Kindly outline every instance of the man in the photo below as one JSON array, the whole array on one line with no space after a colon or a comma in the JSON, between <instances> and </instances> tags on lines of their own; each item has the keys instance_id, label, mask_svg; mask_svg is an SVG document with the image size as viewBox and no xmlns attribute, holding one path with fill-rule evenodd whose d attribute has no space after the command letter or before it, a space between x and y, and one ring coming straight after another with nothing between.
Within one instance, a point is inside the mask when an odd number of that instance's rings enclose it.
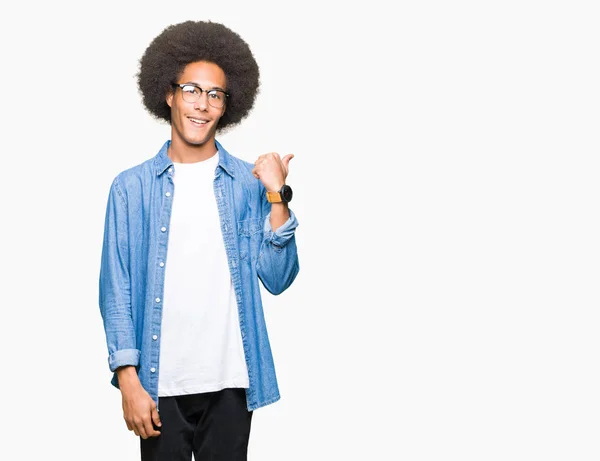
<instances>
[{"instance_id":1,"label":"man","mask_svg":"<svg viewBox=\"0 0 600 461\"><path fill-rule=\"evenodd\" d=\"M168 27L151 42L140 61L138 83L145 107L152 115L171 124L171 137L154 157L117 175L112 183L107 204L99 285L99 303L107 339L109 368L113 373L112 384L121 390L124 417L128 429L140 437L142 460L190 460L192 452L196 460L246 460L252 412L280 398L261 300L259 281L272 295L288 289L299 271L295 234L297 219L288 204L293 194L286 180L292 153L281 158L278 153L261 154L253 165L229 154L215 138L216 133L239 123L251 111L259 86L259 68L247 44L236 33L216 22L189 21Z\"/></svg>"}]
</instances>

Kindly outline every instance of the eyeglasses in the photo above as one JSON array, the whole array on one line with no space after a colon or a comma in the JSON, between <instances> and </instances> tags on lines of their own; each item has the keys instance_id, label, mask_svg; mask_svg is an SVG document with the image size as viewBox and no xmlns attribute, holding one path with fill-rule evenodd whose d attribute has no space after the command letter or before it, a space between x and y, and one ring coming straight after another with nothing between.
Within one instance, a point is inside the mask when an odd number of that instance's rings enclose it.
<instances>
[{"instance_id":1,"label":"eyeglasses","mask_svg":"<svg viewBox=\"0 0 600 461\"><path fill-rule=\"evenodd\" d=\"M230 96L226 91L215 89L209 90L205 90L194 84L187 83L183 84L172 83L173 88L181 88L184 101L191 103L198 101L202 94L206 92L208 104L215 108L223 108L226 102L226 99Z\"/></svg>"}]
</instances>

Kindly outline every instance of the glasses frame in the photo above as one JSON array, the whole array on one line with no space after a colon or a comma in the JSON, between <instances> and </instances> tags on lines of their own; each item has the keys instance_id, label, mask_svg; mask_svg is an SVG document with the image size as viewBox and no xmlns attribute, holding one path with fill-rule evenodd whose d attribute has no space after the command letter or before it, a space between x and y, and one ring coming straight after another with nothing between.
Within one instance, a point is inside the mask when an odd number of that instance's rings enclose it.
<instances>
[{"instance_id":1,"label":"glasses frame","mask_svg":"<svg viewBox=\"0 0 600 461\"><path fill-rule=\"evenodd\" d=\"M190 104L199 101L203 93L206 93L207 95L212 92L222 92L225 96L225 100L222 107L215 106L210 103L210 98L207 97L207 101L210 106L218 109L222 108L226 106L227 100L231 95L225 91L221 89L216 89L206 90L202 88L198 85L193 83L177 83L173 82L171 87L175 88L180 87L183 91L183 87L190 86L194 87L200 90L200 94L196 100L192 102L184 101L190 103ZM182 90L182 98L184 98L183 94Z\"/></svg>"}]
</instances>

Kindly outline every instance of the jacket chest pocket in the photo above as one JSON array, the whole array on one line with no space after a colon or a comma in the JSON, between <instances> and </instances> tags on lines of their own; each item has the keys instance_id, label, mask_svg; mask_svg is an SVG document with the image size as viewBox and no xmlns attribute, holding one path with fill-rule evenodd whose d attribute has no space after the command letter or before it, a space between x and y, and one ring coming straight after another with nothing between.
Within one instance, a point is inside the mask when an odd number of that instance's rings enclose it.
<instances>
[{"instance_id":1,"label":"jacket chest pocket","mask_svg":"<svg viewBox=\"0 0 600 461\"><path fill-rule=\"evenodd\" d=\"M261 240L262 242L264 221L261 217L237 221L237 228L241 260L247 260L256 261L260 248Z\"/></svg>"}]
</instances>

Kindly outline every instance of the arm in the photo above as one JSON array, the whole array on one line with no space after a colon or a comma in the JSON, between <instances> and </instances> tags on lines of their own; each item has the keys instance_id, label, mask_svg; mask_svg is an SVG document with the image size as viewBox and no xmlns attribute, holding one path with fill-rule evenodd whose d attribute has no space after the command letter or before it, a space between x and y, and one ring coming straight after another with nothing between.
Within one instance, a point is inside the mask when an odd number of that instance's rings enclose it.
<instances>
[{"instance_id":1,"label":"arm","mask_svg":"<svg viewBox=\"0 0 600 461\"><path fill-rule=\"evenodd\" d=\"M288 203L280 202L278 203L272 203L270 210L270 217L269 221L271 230L275 231L285 223L286 223L290 216ZM263 206L264 209L264 203Z\"/></svg>"},{"instance_id":2,"label":"arm","mask_svg":"<svg viewBox=\"0 0 600 461\"><path fill-rule=\"evenodd\" d=\"M297 219L286 203L268 203L266 196L266 191L274 192L280 190L283 185L288 174L289 161L293 158L293 154L286 155L282 160L277 153L268 153L258 158L252 171L253 175L261 181L264 188L261 195L263 213L266 217L264 225L264 238L262 242L256 267L258 275L264 286L269 292L276 295L281 293L289 287L295 278L299 270L299 266L295 238L295 230L298 224Z\"/></svg>"},{"instance_id":3,"label":"arm","mask_svg":"<svg viewBox=\"0 0 600 461\"><path fill-rule=\"evenodd\" d=\"M115 178L111 187L107 203L99 283L99 304L104 326L109 355L108 360L110 370L116 372L121 393L124 416L128 429L143 438L159 435L161 433L153 429L151 422L160 423L155 403L141 385L135 367L139 364L140 352L136 345L135 332L131 310L131 293L130 288L127 204L119 187L118 178Z\"/></svg>"},{"instance_id":4,"label":"arm","mask_svg":"<svg viewBox=\"0 0 600 461\"><path fill-rule=\"evenodd\" d=\"M99 301L100 311L103 319L108 351L108 361L110 370L114 371L119 367L128 365L137 366L139 362L140 352L136 347L135 334L131 310L131 297L129 271L129 252L127 207L125 199L119 187L118 178L115 178L111 186L107 203L99 282Z\"/></svg>"},{"instance_id":5,"label":"arm","mask_svg":"<svg viewBox=\"0 0 600 461\"><path fill-rule=\"evenodd\" d=\"M280 204L270 204L264 196L263 209L266 216L264 224L264 237L262 242L256 267L259 278L267 290L274 295L280 294L290 286L299 272L299 266L295 236L295 230L298 225L298 221L293 211L288 209L289 217L285 222L274 230L272 226L273 216L275 206Z\"/></svg>"}]
</instances>

